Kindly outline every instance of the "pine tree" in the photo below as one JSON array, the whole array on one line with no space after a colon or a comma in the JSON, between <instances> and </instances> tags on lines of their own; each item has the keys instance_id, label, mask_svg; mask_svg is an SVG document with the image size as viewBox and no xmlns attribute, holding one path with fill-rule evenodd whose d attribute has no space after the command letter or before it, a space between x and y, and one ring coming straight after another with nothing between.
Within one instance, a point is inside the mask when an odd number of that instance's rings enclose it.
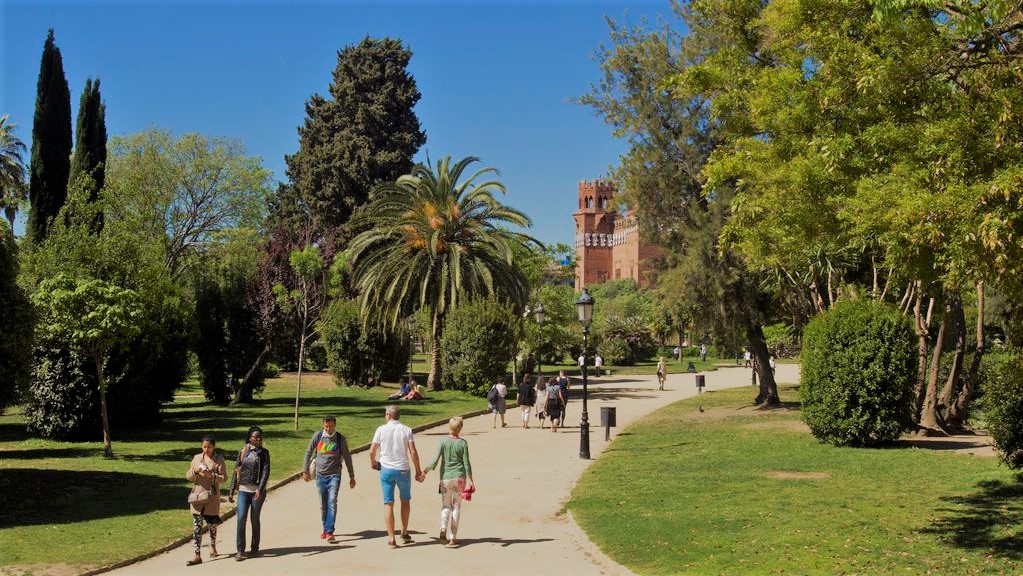
<instances>
[{"instance_id":1,"label":"pine tree","mask_svg":"<svg viewBox=\"0 0 1023 576\"><path fill-rule=\"evenodd\" d=\"M74 155L71 163L70 176L71 183L82 177L90 177L88 201L95 202L104 184L107 152L107 135L105 123L105 108L100 95L100 79L94 81L90 78L86 82L85 88L81 96L76 125ZM102 229L102 213L97 215L95 230Z\"/></svg>"},{"instance_id":2,"label":"pine tree","mask_svg":"<svg viewBox=\"0 0 1023 576\"><path fill-rule=\"evenodd\" d=\"M49 223L66 201L72 140L70 94L63 68L60 50L55 46L53 29L50 29L42 54L32 134L31 164L29 197L31 206L28 231L35 243L45 239Z\"/></svg>"},{"instance_id":3,"label":"pine tree","mask_svg":"<svg viewBox=\"0 0 1023 576\"><path fill-rule=\"evenodd\" d=\"M303 220L310 221L316 236L328 234L347 222L355 208L365 203L373 186L383 181L392 181L411 170L413 154L427 141L413 108L421 96L414 78L406 70L412 54L398 39L376 39L367 37L357 45L346 47L338 52L338 61L329 90L330 99L314 94L306 104L306 118L303 126L299 127L300 145L297 153L286 157L288 184L281 186L273 208L274 217L279 223L292 228L300 227Z\"/></svg>"}]
</instances>

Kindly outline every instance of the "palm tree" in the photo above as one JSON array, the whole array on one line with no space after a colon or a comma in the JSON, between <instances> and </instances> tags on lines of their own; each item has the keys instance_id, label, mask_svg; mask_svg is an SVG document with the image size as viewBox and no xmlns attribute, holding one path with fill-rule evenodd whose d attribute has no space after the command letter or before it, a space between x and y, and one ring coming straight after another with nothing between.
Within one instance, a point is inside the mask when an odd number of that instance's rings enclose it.
<instances>
[{"instance_id":1,"label":"palm tree","mask_svg":"<svg viewBox=\"0 0 1023 576\"><path fill-rule=\"evenodd\" d=\"M28 198L28 189L25 182L25 174L26 170L22 155L26 150L25 144L13 134L13 129L18 125L8 122L8 115L3 115L0 119L0 206L3 206L5 216L13 229L15 219L19 204Z\"/></svg>"},{"instance_id":2,"label":"palm tree","mask_svg":"<svg viewBox=\"0 0 1023 576\"><path fill-rule=\"evenodd\" d=\"M459 183L466 168L480 159L469 156L452 165L450 156L437 162L435 173L427 163L414 166L411 173L377 187L370 202L364 205L352 224L363 231L352 240L349 248L352 277L359 294L360 307L364 318L378 317L391 329L398 328L403 319L420 309L428 310L432 320L432 353L428 387L432 390L440 390L440 342L446 313L461 300L492 293L523 306L528 296L527 279L513 262L512 246L535 242L529 236L497 226L504 223L526 228L532 223L523 213L499 203L493 192L506 193L504 185L495 179L477 183L476 179L499 172L487 166Z\"/></svg>"}]
</instances>

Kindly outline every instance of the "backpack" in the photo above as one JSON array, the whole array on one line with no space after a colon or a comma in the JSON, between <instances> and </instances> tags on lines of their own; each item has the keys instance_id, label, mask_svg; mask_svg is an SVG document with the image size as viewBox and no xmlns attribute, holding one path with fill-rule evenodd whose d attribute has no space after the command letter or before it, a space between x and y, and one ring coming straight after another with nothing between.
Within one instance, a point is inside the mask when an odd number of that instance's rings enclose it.
<instances>
[{"instance_id":1,"label":"backpack","mask_svg":"<svg viewBox=\"0 0 1023 576\"><path fill-rule=\"evenodd\" d=\"M496 405L499 394L496 386L492 386L486 397L487 401L492 405Z\"/></svg>"}]
</instances>

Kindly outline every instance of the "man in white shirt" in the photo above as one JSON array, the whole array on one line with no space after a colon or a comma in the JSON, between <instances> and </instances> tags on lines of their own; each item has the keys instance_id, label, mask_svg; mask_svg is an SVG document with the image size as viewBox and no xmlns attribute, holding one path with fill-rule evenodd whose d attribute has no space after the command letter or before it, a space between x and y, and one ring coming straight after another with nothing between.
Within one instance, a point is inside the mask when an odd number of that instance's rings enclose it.
<instances>
[{"instance_id":1,"label":"man in white shirt","mask_svg":"<svg viewBox=\"0 0 1023 576\"><path fill-rule=\"evenodd\" d=\"M411 428L399 422L401 409L396 405L388 405L385 410L385 424L376 429L372 442L370 452L371 467L380 470L380 476L385 508L385 522L388 535L388 545L393 548L398 548L395 538L394 513L393 511L395 486L399 491L400 509L402 526L401 537L403 543L412 543L412 538L408 531L408 525L410 514L411 484L410 461L416 470L415 481L422 482L424 477L415 445Z\"/></svg>"},{"instance_id":2,"label":"man in white shirt","mask_svg":"<svg viewBox=\"0 0 1023 576\"><path fill-rule=\"evenodd\" d=\"M601 355L597 354L594 360L594 376L599 378L601 370L603 364L603 360Z\"/></svg>"}]
</instances>

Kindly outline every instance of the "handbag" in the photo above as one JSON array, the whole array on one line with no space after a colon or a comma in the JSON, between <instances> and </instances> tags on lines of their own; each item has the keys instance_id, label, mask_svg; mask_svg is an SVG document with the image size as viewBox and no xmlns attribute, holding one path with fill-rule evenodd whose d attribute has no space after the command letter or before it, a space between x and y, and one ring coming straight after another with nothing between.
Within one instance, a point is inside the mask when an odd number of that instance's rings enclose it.
<instances>
[{"instance_id":1,"label":"handbag","mask_svg":"<svg viewBox=\"0 0 1023 576\"><path fill-rule=\"evenodd\" d=\"M210 499L213 493L208 489L204 488L197 484L191 489L186 502L190 505L199 506L205 505Z\"/></svg>"}]
</instances>

